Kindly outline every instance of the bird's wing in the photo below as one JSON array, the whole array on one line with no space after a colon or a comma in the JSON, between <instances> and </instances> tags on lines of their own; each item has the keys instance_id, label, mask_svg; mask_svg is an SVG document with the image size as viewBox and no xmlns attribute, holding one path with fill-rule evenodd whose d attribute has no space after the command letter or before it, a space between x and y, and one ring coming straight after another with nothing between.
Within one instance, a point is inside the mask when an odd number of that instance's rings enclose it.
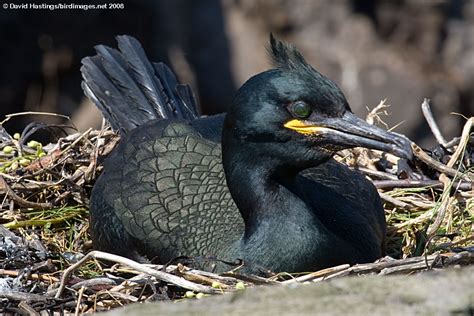
<instances>
[{"instance_id":1,"label":"bird's wing","mask_svg":"<svg viewBox=\"0 0 474 316\"><path fill-rule=\"evenodd\" d=\"M329 161L317 167L304 170L301 175L312 181L315 189L310 192L303 189L309 187L304 181L300 186L306 193L307 199L318 212L318 217L329 229L348 241L356 245L369 245L363 240L373 240L377 241L371 247L378 249L385 243L386 224L384 210L377 191L373 184L359 172L350 169L346 166L330 158Z\"/></svg>"},{"instance_id":2,"label":"bird's wing","mask_svg":"<svg viewBox=\"0 0 474 316\"><path fill-rule=\"evenodd\" d=\"M106 163L105 173L100 177L98 189L93 191L91 213L95 208L95 202L103 200L112 209L128 234L140 243L140 247L148 257L157 257L163 262L181 255L195 256L200 255L212 255L225 252L222 247L238 240L244 229L243 221L231 197L227 187L221 161L221 145L203 138L188 124L180 122L169 122L162 121L137 129L129 134Z\"/></svg>"}]
</instances>

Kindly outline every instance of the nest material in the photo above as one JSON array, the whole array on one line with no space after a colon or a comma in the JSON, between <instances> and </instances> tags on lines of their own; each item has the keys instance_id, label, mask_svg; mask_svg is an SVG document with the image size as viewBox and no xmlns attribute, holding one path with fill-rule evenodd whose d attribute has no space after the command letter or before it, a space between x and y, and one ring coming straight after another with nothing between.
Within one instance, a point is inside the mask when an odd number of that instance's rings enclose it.
<instances>
[{"instance_id":1,"label":"nest material","mask_svg":"<svg viewBox=\"0 0 474 316\"><path fill-rule=\"evenodd\" d=\"M367 175L374 183L383 199L388 225L388 256L374 263L352 266L344 265L302 275L278 274L266 278L238 274L239 266L225 274L219 275L193 269L180 264L163 266L140 264L129 259L96 251L89 252L91 244L88 234L88 196L95 180L102 170L102 163L118 142L119 137L109 129L89 130L83 133L75 133L59 139L56 143L45 146L30 139L35 130L52 127L32 124L20 135L16 133L12 136L0 127L0 191L2 195L0 237L0 311L5 313L26 312L90 312L104 310L138 301L182 299L235 291L260 284L285 284L321 281L347 275L408 273L436 269L455 264L474 264L474 189L474 139L471 132L474 117L467 120L461 136L448 142L444 140L431 115L428 102L424 100L423 109L428 122L440 145L428 153L412 143L416 165L409 165L396 157L368 149L343 150L336 158ZM382 101L366 118L371 123L378 121L386 105ZM116 263L111 267L104 267L98 260Z\"/></svg>"}]
</instances>

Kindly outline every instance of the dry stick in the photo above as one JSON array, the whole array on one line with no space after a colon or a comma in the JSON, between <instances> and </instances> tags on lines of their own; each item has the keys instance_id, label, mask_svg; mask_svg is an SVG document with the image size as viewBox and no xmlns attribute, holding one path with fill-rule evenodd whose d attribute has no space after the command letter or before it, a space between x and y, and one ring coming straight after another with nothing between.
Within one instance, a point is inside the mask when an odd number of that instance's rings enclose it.
<instances>
[{"instance_id":1,"label":"dry stick","mask_svg":"<svg viewBox=\"0 0 474 316\"><path fill-rule=\"evenodd\" d=\"M47 219L36 219L38 220L33 219L21 221L14 220L10 222L3 224L6 228L13 229L22 228L20 227L37 226L42 227L42 226L59 224L76 217L81 212L79 211L73 213L66 216Z\"/></svg>"},{"instance_id":2,"label":"dry stick","mask_svg":"<svg viewBox=\"0 0 474 316\"><path fill-rule=\"evenodd\" d=\"M430 225L427 231L428 240L435 235L445 217L446 212L449 206L456 198L450 196L451 186L450 181L445 174L441 174L439 178L442 183L443 181L444 186L444 190L441 198L441 202L438 208L435 207L433 210L433 215L437 212L435 221Z\"/></svg>"},{"instance_id":3,"label":"dry stick","mask_svg":"<svg viewBox=\"0 0 474 316\"><path fill-rule=\"evenodd\" d=\"M181 264L177 265L176 273L177 275L182 277L185 279L194 283L205 284L210 286L216 281L211 278L204 276L196 274L190 273L186 271L186 267ZM231 287L226 284L222 283L220 283L220 287L224 289L228 289Z\"/></svg>"},{"instance_id":4,"label":"dry stick","mask_svg":"<svg viewBox=\"0 0 474 316\"><path fill-rule=\"evenodd\" d=\"M17 301L38 302L47 302L52 300L52 299L40 294L28 293L16 291L4 290L0 290L0 298L6 298L10 301Z\"/></svg>"},{"instance_id":5,"label":"dry stick","mask_svg":"<svg viewBox=\"0 0 474 316\"><path fill-rule=\"evenodd\" d=\"M404 188L409 188L430 187L441 187L444 185L440 181L434 180L420 180L402 179L397 180L378 180L372 181L377 189L381 189Z\"/></svg>"},{"instance_id":6,"label":"dry stick","mask_svg":"<svg viewBox=\"0 0 474 316\"><path fill-rule=\"evenodd\" d=\"M447 166L452 168L454 165L456 161L458 161L465 149L469 141L470 135L470 131L474 122L474 117L470 117L466 122L463 128L463 129L460 142L456 149L454 153L451 157L447 164Z\"/></svg>"},{"instance_id":7,"label":"dry stick","mask_svg":"<svg viewBox=\"0 0 474 316\"><path fill-rule=\"evenodd\" d=\"M73 271L83 264L88 260L92 258L110 261L122 264L130 267L136 270L150 275L158 279L181 287L190 290L210 294L220 293L221 292L211 287L193 283L182 278L165 272L155 270L150 268L130 259L123 257L99 251L91 251L77 262L69 267L65 270L61 279L60 285L54 298L60 298L66 286L67 282Z\"/></svg>"},{"instance_id":8,"label":"dry stick","mask_svg":"<svg viewBox=\"0 0 474 316\"><path fill-rule=\"evenodd\" d=\"M37 312L34 308L27 303L27 301L22 301L18 304L18 308L22 311L26 313L27 315L32 316L40 316L41 314Z\"/></svg>"},{"instance_id":9,"label":"dry stick","mask_svg":"<svg viewBox=\"0 0 474 316\"><path fill-rule=\"evenodd\" d=\"M1 121L0 124L1 125L2 125L10 119L10 118L18 116L33 115L37 115L52 116L65 118L71 122L72 123L71 119L68 116L60 114L47 112L41 112L29 111L27 112L21 112L10 114L5 115L5 120ZM75 126L73 127L77 129Z\"/></svg>"},{"instance_id":10,"label":"dry stick","mask_svg":"<svg viewBox=\"0 0 474 316\"><path fill-rule=\"evenodd\" d=\"M51 284L59 281L60 280L52 276L44 274L38 274L34 273L36 274L30 274L28 275L28 279L32 280L36 280L49 281ZM20 272L12 270L0 269L0 275L2 276L6 276L17 277L20 273Z\"/></svg>"},{"instance_id":11,"label":"dry stick","mask_svg":"<svg viewBox=\"0 0 474 316\"><path fill-rule=\"evenodd\" d=\"M461 137L456 137L454 138L446 144L446 148L450 148L458 145L460 141ZM474 143L474 135L471 135L468 139L468 143Z\"/></svg>"},{"instance_id":12,"label":"dry stick","mask_svg":"<svg viewBox=\"0 0 474 316\"><path fill-rule=\"evenodd\" d=\"M345 270L346 270L351 266L348 264L345 264L341 265L321 270L308 274L295 278L286 281L282 281L281 284L288 285L288 284L299 283L310 281L311 281L317 278L323 277L323 278L328 276L339 272Z\"/></svg>"},{"instance_id":13,"label":"dry stick","mask_svg":"<svg viewBox=\"0 0 474 316\"><path fill-rule=\"evenodd\" d=\"M132 283L137 283L137 284L143 281L148 278L149 278L149 276L143 273L134 276L130 278L125 280L119 284L114 286L108 290L109 293L118 292L123 290L127 288L130 288Z\"/></svg>"},{"instance_id":14,"label":"dry stick","mask_svg":"<svg viewBox=\"0 0 474 316\"><path fill-rule=\"evenodd\" d=\"M109 278L103 277L99 277L97 278L92 279L88 279L78 282L71 286L72 289L76 290L81 288L82 287L89 288L99 286L111 286L111 287L116 285L115 281Z\"/></svg>"},{"instance_id":15,"label":"dry stick","mask_svg":"<svg viewBox=\"0 0 474 316\"><path fill-rule=\"evenodd\" d=\"M381 189L404 188L415 188L426 187L439 188L443 188L444 186L442 182L438 180L419 180L402 179L398 180L378 180L372 181L377 189ZM472 184L464 182L460 183L455 181L455 186L462 190L472 190Z\"/></svg>"},{"instance_id":16,"label":"dry stick","mask_svg":"<svg viewBox=\"0 0 474 316\"><path fill-rule=\"evenodd\" d=\"M353 168L356 170L361 171L361 172L370 176L374 176L380 178L390 180L398 180L398 177L389 173L385 172L362 167L357 167L359 168Z\"/></svg>"},{"instance_id":17,"label":"dry stick","mask_svg":"<svg viewBox=\"0 0 474 316\"><path fill-rule=\"evenodd\" d=\"M47 169L52 166L54 166L55 161L59 158L60 158L61 153L59 149L58 149L48 153L47 155L33 161L27 166L23 169L33 172L31 173L36 173L38 171L42 171L43 169Z\"/></svg>"},{"instance_id":18,"label":"dry stick","mask_svg":"<svg viewBox=\"0 0 474 316\"><path fill-rule=\"evenodd\" d=\"M425 222L428 219L433 215L428 211L427 211L415 218L404 221L403 222L394 224L392 227L396 228L396 231L401 231L399 230L405 227Z\"/></svg>"},{"instance_id":19,"label":"dry stick","mask_svg":"<svg viewBox=\"0 0 474 316\"><path fill-rule=\"evenodd\" d=\"M15 202L22 207L40 209L48 209L53 207L52 203L39 203L28 201L22 198L15 193L8 185L4 179L0 174L0 184L5 188L6 194L7 195Z\"/></svg>"},{"instance_id":20,"label":"dry stick","mask_svg":"<svg viewBox=\"0 0 474 316\"><path fill-rule=\"evenodd\" d=\"M400 208L405 209L409 208L410 206L410 205L404 202L390 196L390 195L380 192L379 191L379 196L384 200Z\"/></svg>"},{"instance_id":21,"label":"dry stick","mask_svg":"<svg viewBox=\"0 0 474 316\"><path fill-rule=\"evenodd\" d=\"M254 284L255 285L270 285L277 284L279 283L271 278L266 278L254 275L242 274L236 274L233 269L232 271L223 273L222 275L226 277L234 277L234 278L245 282Z\"/></svg>"},{"instance_id":22,"label":"dry stick","mask_svg":"<svg viewBox=\"0 0 474 316\"><path fill-rule=\"evenodd\" d=\"M474 263L474 252L465 251L461 251L463 252L456 253L446 258L443 263L446 265L450 265L463 263L466 264L470 264Z\"/></svg>"},{"instance_id":23,"label":"dry stick","mask_svg":"<svg viewBox=\"0 0 474 316\"><path fill-rule=\"evenodd\" d=\"M451 182L445 174L440 174L439 180L444 184L444 190L442 196L441 202L439 208L434 210L435 213L437 211L436 219L430 226L427 233L429 237L428 240L435 234L441 225L445 217L446 212L448 208L456 198L450 196ZM472 118L468 119L465 125L461 136L461 140L455 152L451 157L449 161L446 166L449 168L452 168L456 162L460 159L467 145L469 137L470 132L474 118L470 117Z\"/></svg>"},{"instance_id":24,"label":"dry stick","mask_svg":"<svg viewBox=\"0 0 474 316\"><path fill-rule=\"evenodd\" d=\"M388 261L379 261L374 263L362 264L354 265L348 269L352 272L350 273L365 274L377 272L380 272L385 269L393 267L399 267L404 266L409 268L410 266L415 265L421 262L425 263L424 262L425 258L421 256L416 256L418 257L414 257L403 259L392 259ZM433 260L440 255L436 254L428 256L428 260Z\"/></svg>"},{"instance_id":25,"label":"dry stick","mask_svg":"<svg viewBox=\"0 0 474 316\"><path fill-rule=\"evenodd\" d=\"M386 115L386 111L385 109L390 107L390 105L384 103L388 100L384 99L380 101L378 105L373 108L366 116L366 120L369 124L374 125L376 120L381 123L385 125L386 128L388 128L387 124L386 124L380 119L379 114L380 113L384 113L384 111Z\"/></svg>"},{"instance_id":26,"label":"dry stick","mask_svg":"<svg viewBox=\"0 0 474 316\"><path fill-rule=\"evenodd\" d=\"M206 271L198 270L183 266L182 267L186 269L184 271L189 274L193 274L195 275L202 276L226 283L237 283L239 275L233 275L237 277L229 276L225 276L210 272ZM164 265L150 264L143 264L144 266L169 273L178 270L178 265L166 265L166 268ZM130 269L119 268L112 270L117 272L137 274L137 272ZM104 271L111 271L111 269L104 269ZM268 281L267 283L273 283Z\"/></svg>"},{"instance_id":27,"label":"dry stick","mask_svg":"<svg viewBox=\"0 0 474 316\"><path fill-rule=\"evenodd\" d=\"M86 287L82 286L79 291L78 294L77 302L75 312L75 314L73 315L77 316L79 315L79 311L81 304L82 297Z\"/></svg>"},{"instance_id":28,"label":"dry stick","mask_svg":"<svg viewBox=\"0 0 474 316\"><path fill-rule=\"evenodd\" d=\"M90 157L91 159L91 163L93 166L92 173L92 177L95 178L97 166L97 162L99 154L100 142L101 137L100 134L99 134L96 140L95 145L92 150ZM105 130L102 127L101 132Z\"/></svg>"},{"instance_id":29,"label":"dry stick","mask_svg":"<svg viewBox=\"0 0 474 316\"><path fill-rule=\"evenodd\" d=\"M233 277L228 277L220 275L210 272L187 268L189 273L193 273L193 274L205 276L216 280L219 281L229 283L234 283L238 282L238 279ZM173 267L173 266L169 265L168 268ZM270 283L272 282L268 282L266 283Z\"/></svg>"},{"instance_id":30,"label":"dry stick","mask_svg":"<svg viewBox=\"0 0 474 316\"><path fill-rule=\"evenodd\" d=\"M123 293L119 292L113 292L105 291L96 294L103 296L108 295L115 303L121 306L123 306L124 301L132 302L132 303L136 302L140 299L139 298L133 295Z\"/></svg>"},{"instance_id":31,"label":"dry stick","mask_svg":"<svg viewBox=\"0 0 474 316\"><path fill-rule=\"evenodd\" d=\"M427 261L422 261L408 265L404 266L396 266L388 268L386 268L381 271L380 271L379 275L387 275L395 273L405 273L429 269L433 264L435 259L431 260L427 259Z\"/></svg>"},{"instance_id":32,"label":"dry stick","mask_svg":"<svg viewBox=\"0 0 474 316\"><path fill-rule=\"evenodd\" d=\"M315 283L317 282L320 282L328 280L335 278L337 278L349 275L351 272L348 268L347 270L343 270L330 275L317 278L316 278L310 281Z\"/></svg>"},{"instance_id":33,"label":"dry stick","mask_svg":"<svg viewBox=\"0 0 474 316\"><path fill-rule=\"evenodd\" d=\"M441 163L437 161L432 158L427 154L418 146L414 143L411 143L411 145L414 155L419 159L429 166L438 171L452 177L456 177L460 175L459 174L458 171ZM459 177L466 181L471 181L467 175L462 175Z\"/></svg>"},{"instance_id":34,"label":"dry stick","mask_svg":"<svg viewBox=\"0 0 474 316\"><path fill-rule=\"evenodd\" d=\"M344 276L351 274L358 274L356 275L377 273L380 275L385 275L395 273L408 273L422 269L427 269L424 256L418 256L409 258L396 260L392 259L388 261L384 260L378 261L373 263L361 264L350 266L347 264L325 269L306 275L293 279L281 282L280 283L285 285L300 282L304 282L309 281L316 282L332 278ZM465 252L454 254L433 254L426 257L428 264L431 265L441 264L443 266L454 264L462 260L471 262L474 261L474 252L465 251ZM447 261L446 258L455 257L455 260ZM445 260L438 260L443 257Z\"/></svg>"},{"instance_id":35,"label":"dry stick","mask_svg":"<svg viewBox=\"0 0 474 316\"><path fill-rule=\"evenodd\" d=\"M451 242L440 244L438 247L446 249L447 248L454 247L464 243L466 243L469 241L474 240L474 234L469 236L458 240L454 242Z\"/></svg>"},{"instance_id":36,"label":"dry stick","mask_svg":"<svg viewBox=\"0 0 474 316\"><path fill-rule=\"evenodd\" d=\"M445 139L442 135L437 123L436 122L433 116L430 106L429 102L430 100L426 98L425 98L421 106L423 114L434 136L440 145L441 144L445 148L447 143Z\"/></svg>"},{"instance_id":37,"label":"dry stick","mask_svg":"<svg viewBox=\"0 0 474 316\"><path fill-rule=\"evenodd\" d=\"M90 128L84 132L76 139L70 144L60 152L59 156L62 156L65 152L71 148L72 148L80 141L84 138L87 137L92 130L92 128Z\"/></svg>"}]
</instances>

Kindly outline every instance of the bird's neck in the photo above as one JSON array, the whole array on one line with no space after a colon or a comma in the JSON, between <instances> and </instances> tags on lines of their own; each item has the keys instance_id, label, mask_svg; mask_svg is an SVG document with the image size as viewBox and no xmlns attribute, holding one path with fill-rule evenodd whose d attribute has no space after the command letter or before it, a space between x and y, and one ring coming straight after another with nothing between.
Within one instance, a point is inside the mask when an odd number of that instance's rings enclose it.
<instances>
[{"instance_id":1,"label":"bird's neck","mask_svg":"<svg viewBox=\"0 0 474 316\"><path fill-rule=\"evenodd\" d=\"M331 236L314 212L294 190L297 173L280 174L278 164L273 164L264 157L258 158L248 151L242 150L231 151L226 152L223 159L227 183L233 198L245 222L245 230L238 247L241 259L252 265L275 271L287 270L296 271L304 271L314 266L313 258L316 251L326 252L327 239Z\"/></svg>"},{"instance_id":2,"label":"bird's neck","mask_svg":"<svg viewBox=\"0 0 474 316\"><path fill-rule=\"evenodd\" d=\"M248 148L245 143L240 146L229 146L223 153L223 164L226 176L226 180L231 194L243 218L246 228L245 235L249 236L255 233L262 227L271 222L290 221L307 221L309 217L314 217L311 211L303 200L294 192L290 189L300 169L296 168L291 168L270 157L263 152L259 154L259 148Z\"/></svg>"}]
</instances>

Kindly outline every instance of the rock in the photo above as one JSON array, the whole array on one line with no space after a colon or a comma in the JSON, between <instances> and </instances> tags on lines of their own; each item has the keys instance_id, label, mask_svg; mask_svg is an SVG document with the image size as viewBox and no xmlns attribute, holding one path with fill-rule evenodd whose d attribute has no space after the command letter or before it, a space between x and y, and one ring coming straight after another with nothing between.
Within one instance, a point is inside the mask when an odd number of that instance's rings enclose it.
<instances>
[{"instance_id":1,"label":"rock","mask_svg":"<svg viewBox=\"0 0 474 316\"><path fill-rule=\"evenodd\" d=\"M219 296L215 296L199 300L188 300L178 303L174 302L137 304L114 310L104 315L112 316L153 315L272 315L290 314L294 315L311 314L334 315L472 315L474 308L474 267L470 267L433 271L410 276L403 275L383 277L377 276L344 278L306 285L299 285L292 287L274 286L258 287L235 293Z\"/></svg>"}]
</instances>

